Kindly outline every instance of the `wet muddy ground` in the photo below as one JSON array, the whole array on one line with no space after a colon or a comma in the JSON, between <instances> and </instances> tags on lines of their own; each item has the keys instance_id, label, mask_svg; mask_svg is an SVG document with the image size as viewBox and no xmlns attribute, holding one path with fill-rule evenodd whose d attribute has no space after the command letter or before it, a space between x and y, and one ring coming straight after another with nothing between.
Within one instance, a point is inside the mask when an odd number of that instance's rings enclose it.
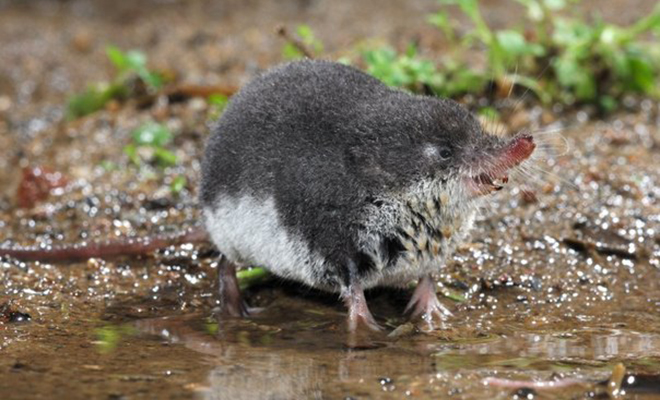
<instances>
[{"instance_id":1,"label":"wet muddy ground","mask_svg":"<svg viewBox=\"0 0 660 400\"><path fill-rule=\"evenodd\" d=\"M181 245L140 257L55 264L0 259L0 399L45 398L207 398L211 399L368 398L546 398L617 398L605 383L622 381L623 398L660 398L660 108L657 102L630 98L615 115L602 120L590 110L541 109L530 104L504 114L502 130L531 129L541 144L535 171L517 177L484 208L471 239L439 275L443 300L453 313L442 330L424 333L424 323L409 324L401 315L411 291L378 289L367 294L374 313L388 333L361 339L358 348L349 346L345 329L345 310L335 297L272 278L250 287L246 293L250 303L265 310L246 321L216 318L215 255L210 245ZM278 62L282 41L270 33L278 23L310 22L333 55L373 36L396 44L418 38L431 54L443 47L431 29L423 25L424 14L436 7L429 1L348 4L301 0L284 2L146 2L139 7L117 2L62 1L0 2L0 237L0 241L48 244L172 232L195 224L199 215L195 201L200 157L213 109L199 97L177 102L158 101L142 109L129 102L72 122L62 121L63 105L69 94L113 74L103 52L107 43L143 49L157 67L174 70L182 83L240 85L261 68ZM176 134L171 148L180 161L166 170L132 165L123 150L133 129L149 119L163 122ZM45 166L64 175L63 185L30 208L18 208L17 189L23 179L22 167ZM628 22L652 7L653 1L604 8L604 15ZM493 378L556 383L560 388L507 387ZM512 17L501 1L492 3L489 18L503 24ZM169 191L171 181L180 174L188 178L185 188L176 195Z\"/></svg>"}]
</instances>

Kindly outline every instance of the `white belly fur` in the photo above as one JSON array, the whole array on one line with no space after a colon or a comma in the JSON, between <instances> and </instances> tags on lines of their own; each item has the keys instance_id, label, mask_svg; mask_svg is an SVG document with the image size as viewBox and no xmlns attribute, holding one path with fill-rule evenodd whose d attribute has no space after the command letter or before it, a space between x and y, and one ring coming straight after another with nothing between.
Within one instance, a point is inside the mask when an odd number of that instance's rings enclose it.
<instances>
[{"instance_id":1,"label":"white belly fur","mask_svg":"<svg viewBox=\"0 0 660 400\"><path fill-rule=\"evenodd\" d=\"M324 286L314 277L314 271L324 271L328 266L321 255L312 251L304 240L295 234L285 229L277 212L273 198L260 199L247 195L238 197L220 196L214 208L205 208L204 212L206 228L218 250L232 262L240 266L261 266L283 278L295 280L323 290L337 290L340 288ZM436 272L444 265L445 255L450 254L458 242L455 237L448 241L444 241L442 254L435 258L427 254L420 258L404 253L395 266L386 268L382 263L376 262L376 272L362 278L361 284L364 289L380 285L391 286L404 286L411 281L429 273ZM362 245L365 252L374 256L376 260L380 259L376 242L370 244L368 240ZM472 224L474 213L472 212L461 230L466 233Z\"/></svg>"},{"instance_id":2,"label":"white belly fur","mask_svg":"<svg viewBox=\"0 0 660 400\"><path fill-rule=\"evenodd\" d=\"M319 285L313 278L313 271L321 271L324 263L322 256L312 253L305 241L285 229L277 212L273 198L260 199L247 195L238 197L220 196L214 208L205 208L204 212L206 228L219 251L231 261L241 266L261 266L282 277L302 282L311 286Z\"/></svg>"}]
</instances>

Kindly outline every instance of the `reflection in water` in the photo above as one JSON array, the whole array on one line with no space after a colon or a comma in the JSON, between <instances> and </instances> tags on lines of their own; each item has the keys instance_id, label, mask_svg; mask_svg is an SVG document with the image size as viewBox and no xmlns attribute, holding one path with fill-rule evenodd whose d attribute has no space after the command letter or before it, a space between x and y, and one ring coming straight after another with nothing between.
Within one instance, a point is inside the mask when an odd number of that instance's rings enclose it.
<instances>
[{"instance_id":1,"label":"reflection in water","mask_svg":"<svg viewBox=\"0 0 660 400\"><path fill-rule=\"evenodd\" d=\"M207 387L201 394L206 399L252 399L256 398L283 399L297 398L314 399L352 396L359 397L371 396L399 398L407 394L430 395L447 394L459 389L477 396L501 393L502 389L487 387L478 383L486 376L506 376L512 367L519 371L524 366L531 379L547 379L560 363L585 364L580 372L571 375L593 385L609 376L606 364L594 365L595 360L631 359L658 356L660 336L613 329L574 331L570 333L517 333L511 336L494 337L457 342L442 341L435 337L420 335L398 340L384 340L371 350L348 350L344 345L345 333L341 324L328 323L326 314L318 326L311 320L300 321L290 326L259 320L230 320L217 324L192 316L142 320L135 323L141 332L181 344L194 351L206 355L213 366L209 372ZM571 393L584 394L585 386L579 386Z\"/></svg>"},{"instance_id":2,"label":"reflection in water","mask_svg":"<svg viewBox=\"0 0 660 400\"><path fill-rule=\"evenodd\" d=\"M208 391L204 392L204 399L252 399L256 398L289 399L294 398L315 399L325 398L331 393L346 395L336 383L360 384L366 381L379 390L378 377L385 377L390 373L405 371L416 374L428 373L432 370L427 356L412 353L404 355L406 367L402 369L400 363L403 359L401 351L393 348L388 351L356 351L345 349L341 339L345 334L343 329L327 329L323 327L292 332L273 330L266 326L255 324L249 321L228 321L213 336L201 329L198 321L187 319L162 318L138 321L137 326L141 332L159 336L172 342L179 343L195 351L209 356L215 366L209 374Z\"/></svg>"},{"instance_id":3,"label":"reflection in water","mask_svg":"<svg viewBox=\"0 0 660 400\"><path fill-rule=\"evenodd\" d=\"M576 331L570 334L554 333L539 334L535 333L517 333L513 335L482 343L464 344L458 349L454 346L432 345L428 348L435 349L437 355L449 353L454 354L472 355L477 354L488 355L508 355L515 354L519 357L540 358L552 361L563 361L588 359L602 361L617 359L641 357L660 357L660 335L634 332L614 329L603 329L598 331L592 330Z\"/></svg>"}]
</instances>

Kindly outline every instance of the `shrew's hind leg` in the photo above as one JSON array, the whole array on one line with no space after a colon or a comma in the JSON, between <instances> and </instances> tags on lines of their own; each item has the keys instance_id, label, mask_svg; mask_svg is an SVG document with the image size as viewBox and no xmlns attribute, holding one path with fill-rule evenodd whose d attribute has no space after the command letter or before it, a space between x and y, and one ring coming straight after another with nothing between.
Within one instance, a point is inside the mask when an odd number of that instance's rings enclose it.
<instances>
[{"instance_id":1,"label":"shrew's hind leg","mask_svg":"<svg viewBox=\"0 0 660 400\"><path fill-rule=\"evenodd\" d=\"M236 317L245 317L249 315L249 310L241 295L236 274L236 266L224 256L221 256L218 266L220 305L221 314Z\"/></svg>"},{"instance_id":2,"label":"shrew's hind leg","mask_svg":"<svg viewBox=\"0 0 660 400\"><path fill-rule=\"evenodd\" d=\"M437 297L435 283L433 279L429 274L420 279L413 295L404 312L410 314L411 319L419 317L426 322L428 328L431 330L441 327L444 320L452 315L450 311L441 303Z\"/></svg>"},{"instance_id":3,"label":"shrew's hind leg","mask_svg":"<svg viewBox=\"0 0 660 400\"><path fill-rule=\"evenodd\" d=\"M382 329L375 320L368 307L364 293L358 279L358 272L357 265L352 261L348 261L347 269L346 286L342 288L342 297L348 309L348 328L349 332L355 332L361 324L374 331L381 331Z\"/></svg>"}]
</instances>

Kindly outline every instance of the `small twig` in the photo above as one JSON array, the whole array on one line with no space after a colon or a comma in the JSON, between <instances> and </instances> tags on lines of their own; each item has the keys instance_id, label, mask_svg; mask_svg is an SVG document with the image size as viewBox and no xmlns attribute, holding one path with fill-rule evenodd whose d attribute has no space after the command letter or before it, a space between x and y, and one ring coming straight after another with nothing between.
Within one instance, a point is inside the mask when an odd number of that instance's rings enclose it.
<instances>
[{"instance_id":1,"label":"small twig","mask_svg":"<svg viewBox=\"0 0 660 400\"><path fill-rule=\"evenodd\" d=\"M176 84L155 93L148 93L134 99L135 103L138 108L143 108L150 107L156 100L159 96L166 95L170 102L183 101L193 98L207 98L212 95L218 94L230 97L238 91L238 87L231 85L205 85L183 84Z\"/></svg>"},{"instance_id":2,"label":"small twig","mask_svg":"<svg viewBox=\"0 0 660 400\"><path fill-rule=\"evenodd\" d=\"M307 45L298 38L290 34L284 25L279 25L276 29L276 33L289 43L295 47L299 51L307 58L311 59L315 58L313 52L309 49Z\"/></svg>"},{"instance_id":3,"label":"small twig","mask_svg":"<svg viewBox=\"0 0 660 400\"><path fill-rule=\"evenodd\" d=\"M168 88L165 92L170 98L177 97L184 98L199 97L206 98L214 94L220 94L229 97L236 93L239 89L235 86L229 85L204 85L182 84L181 84Z\"/></svg>"},{"instance_id":4,"label":"small twig","mask_svg":"<svg viewBox=\"0 0 660 400\"><path fill-rule=\"evenodd\" d=\"M0 245L0 256L8 256L23 261L62 262L82 261L91 258L109 258L119 256L132 256L146 254L165 247L185 243L196 243L208 241L208 236L202 227L195 227L187 230L183 233L118 239L96 242L77 244L66 244L43 247L37 246L21 246L14 244L6 244Z\"/></svg>"},{"instance_id":5,"label":"small twig","mask_svg":"<svg viewBox=\"0 0 660 400\"><path fill-rule=\"evenodd\" d=\"M574 238L565 238L561 240L570 248L578 252L584 253L588 255L593 255L595 252L603 255L612 255L627 259L632 259L634 260L638 258L636 253L624 249L593 242L588 240L582 240Z\"/></svg>"},{"instance_id":6,"label":"small twig","mask_svg":"<svg viewBox=\"0 0 660 400\"><path fill-rule=\"evenodd\" d=\"M607 388L608 394L611 399L616 399L621 398L621 389L626 370L625 366L621 363L617 363L613 368L612 375L609 380L607 384Z\"/></svg>"}]
</instances>

